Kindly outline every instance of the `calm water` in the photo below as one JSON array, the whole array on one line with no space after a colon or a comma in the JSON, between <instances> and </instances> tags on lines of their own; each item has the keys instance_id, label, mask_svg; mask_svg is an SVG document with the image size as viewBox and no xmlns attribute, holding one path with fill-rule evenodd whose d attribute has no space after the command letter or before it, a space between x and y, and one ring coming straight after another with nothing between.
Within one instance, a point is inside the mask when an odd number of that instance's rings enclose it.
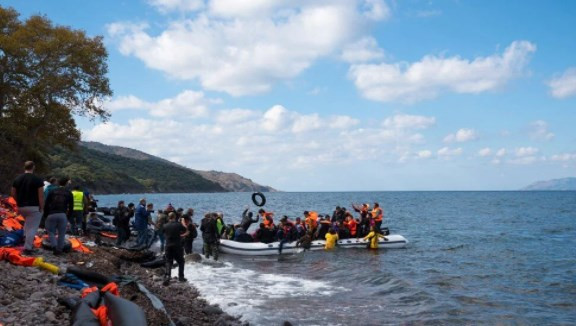
<instances>
[{"instance_id":1,"label":"calm water","mask_svg":"<svg viewBox=\"0 0 576 326\"><path fill-rule=\"evenodd\" d=\"M222 264L191 264L186 267L187 277L210 302L220 304L223 309L257 325L277 325L286 319L297 325L361 325L416 324L458 325L467 324L576 324L576 192L346 192L340 193L270 193L265 208L279 215L300 216L303 210L314 210L328 214L338 205L350 207L351 202L380 202L385 210L385 224L395 233L405 236L410 242L406 249L371 251L359 249L343 249L330 252L308 252L293 260L279 261L275 258L251 259L222 255ZM176 194L146 195L147 200L163 208L169 201L176 207L194 207L197 213L196 223L205 212L217 210L223 212L227 223L237 222L244 207L251 204L249 193L228 193L224 194ZM111 195L98 197L101 206L114 206L119 198L135 202L143 195ZM196 240L194 251L201 251L201 241Z\"/></svg>"}]
</instances>

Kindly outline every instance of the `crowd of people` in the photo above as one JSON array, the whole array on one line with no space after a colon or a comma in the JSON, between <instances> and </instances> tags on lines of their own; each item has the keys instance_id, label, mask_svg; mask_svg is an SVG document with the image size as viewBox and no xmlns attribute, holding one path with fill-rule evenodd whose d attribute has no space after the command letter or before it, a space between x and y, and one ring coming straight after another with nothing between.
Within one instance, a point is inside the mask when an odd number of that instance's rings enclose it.
<instances>
[{"instance_id":1,"label":"crowd of people","mask_svg":"<svg viewBox=\"0 0 576 326\"><path fill-rule=\"evenodd\" d=\"M332 214L319 215L316 211L304 211L303 216L290 220L288 216L283 216L277 224L274 220L274 213L260 209L256 218L247 209L243 212L241 223L230 225L221 232L220 237L240 242L259 242L266 243L279 242L283 243L295 241L307 250L313 240L326 240L325 249L333 249L339 239L360 238L371 240L370 248L378 248L378 237L387 240L381 230L384 212L378 203L374 203L373 208L367 203L360 205L352 204L353 211L359 213L359 217L354 217L353 213L344 207L337 206ZM259 226L252 234L248 232L251 225L260 221Z\"/></svg>"},{"instance_id":2,"label":"crowd of people","mask_svg":"<svg viewBox=\"0 0 576 326\"><path fill-rule=\"evenodd\" d=\"M166 208L155 213L154 205L143 198L136 205L132 203L127 204L121 199L113 212L112 227L96 213L97 203L92 194L82 191L78 185L73 185L70 179L50 177L44 181L34 174L35 162L27 161L24 167L25 172L17 177L12 184L11 194L17 201L20 213L25 219L24 231L25 237L24 255L34 255L33 239L39 228L44 227L48 233L49 241L56 255L62 254L65 243L65 234L85 235L91 232L115 231L116 246L126 246L133 233L137 236L135 243L130 249L146 249L158 241L160 245L160 253L165 256L166 264L165 283L169 283L172 264L175 260L179 266L178 279L184 282L184 255L193 253L193 240L198 236L198 226L202 234L203 245L202 250L206 258L218 260L219 252L218 247L220 238L241 242L282 243L297 241L297 245L309 250L312 240L326 240L325 249L333 249L339 239L362 238L369 240L369 248L378 248L378 238L387 240L381 230L384 212L378 203L374 203L372 209L368 203L360 205L352 204L352 210L360 215L355 218L352 211L339 206L330 214L321 215L314 211L304 211L302 216L292 220L285 215L276 222L274 213L260 208L255 218L248 207L242 212L241 222L237 224L226 224L222 213L213 212L205 214L199 225L193 223L194 209L175 209L170 203ZM260 223L254 232L249 232L250 227L256 223Z\"/></svg>"}]
</instances>

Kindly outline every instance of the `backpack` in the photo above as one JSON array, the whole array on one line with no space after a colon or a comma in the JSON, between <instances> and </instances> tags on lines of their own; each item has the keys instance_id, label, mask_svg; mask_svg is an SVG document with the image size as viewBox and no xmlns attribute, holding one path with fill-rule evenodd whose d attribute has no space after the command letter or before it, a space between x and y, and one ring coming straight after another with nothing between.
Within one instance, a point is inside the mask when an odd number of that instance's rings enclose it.
<instances>
[{"instance_id":1,"label":"backpack","mask_svg":"<svg viewBox=\"0 0 576 326\"><path fill-rule=\"evenodd\" d=\"M197 238L198 235L197 228L193 225L191 232L191 238L193 239Z\"/></svg>"}]
</instances>

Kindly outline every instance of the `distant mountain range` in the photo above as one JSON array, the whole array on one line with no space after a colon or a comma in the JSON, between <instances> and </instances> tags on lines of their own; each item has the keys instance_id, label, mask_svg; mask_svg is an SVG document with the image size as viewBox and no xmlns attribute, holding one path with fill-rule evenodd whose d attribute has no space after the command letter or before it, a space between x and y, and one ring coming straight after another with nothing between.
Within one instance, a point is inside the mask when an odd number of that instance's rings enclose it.
<instances>
[{"instance_id":1,"label":"distant mountain range","mask_svg":"<svg viewBox=\"0 0 576 326\"><path fill-rule=\"evenodd\" d=\"M133 149L116 146L111 146L96 142L80 142L76 152L56 146L48 155L47 162L50 171L55 175L63 175L70 176L74 182L85 187L90 191L101 194L122 193L152 193L207 192L231 192L254 191L268 192L277 190L271 187L260 185L237 174L214 171L202 171L190 169L164 159Z\"/></svg>"},{"instance_id":2,"label":"distant mountain range","mask_svg":"<svg viewBox=\"0 0 576 326\"><path fill-rule=\"evenodd\" d=\"M536 182L522 189L523 190L554 190L559 191L576 190L576 177L567 177L569 178L553 179L554 180L540 181Z\"/></svg>"}]
</instances>

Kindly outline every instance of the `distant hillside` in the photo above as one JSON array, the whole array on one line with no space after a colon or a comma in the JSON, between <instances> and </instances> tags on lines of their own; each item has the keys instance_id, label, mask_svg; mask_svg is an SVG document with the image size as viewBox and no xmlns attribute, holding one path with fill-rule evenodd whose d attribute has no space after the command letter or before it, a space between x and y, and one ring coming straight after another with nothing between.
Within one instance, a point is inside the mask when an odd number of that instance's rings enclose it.
<instances>
[{"instance_id":1,"label":"distant hillside","mask_svg":"<svg viewBox=\"0 0 576 326\"><path fill-rule=\"evenodd\" d=\"M523 190L556 190L561 191L572 190L576 190L576 178L572 177L567 178L555 179L552 180L542 181L536 182L522 189Z\"/></svg>"},{"instance_id":2,"label":"distant hillside","mask_svg":"<svg viewBox=\"0 0 576 326\"><path fill-rule=\"evenodd\" d=\"M205 178L189 169L173 165L157 160L139 160L118 155L95 150L79 145L77 151L72 151L56 146L47 156L46 163L51 174L58 176L70 176L75 184L79 184L91 191L101 194L120 193L147 193L154 192L158 193L197 192L224 192L229 191L219 184Z\"/></svg>"},{"instance_id":3,"label":"distant hillside","mask_svg":"<svg viewBox=\"0 0 576 326\"><path fill-rule=\"evenodd\" d=\"M143 161L147 161L148 160L160 162L176 167L188 170L198 174L204 178L218 184L227 191L236 192L250 191L273 192L278 190L271 187L258 184L247 178L241 176L235 173L230 173L215 171L203 171L190 169L169 161L137 150L124 147L107 145L96 142L80 142L80 146L105 153L112 153L127 158Z\"/></svg>"}]
</instances>

